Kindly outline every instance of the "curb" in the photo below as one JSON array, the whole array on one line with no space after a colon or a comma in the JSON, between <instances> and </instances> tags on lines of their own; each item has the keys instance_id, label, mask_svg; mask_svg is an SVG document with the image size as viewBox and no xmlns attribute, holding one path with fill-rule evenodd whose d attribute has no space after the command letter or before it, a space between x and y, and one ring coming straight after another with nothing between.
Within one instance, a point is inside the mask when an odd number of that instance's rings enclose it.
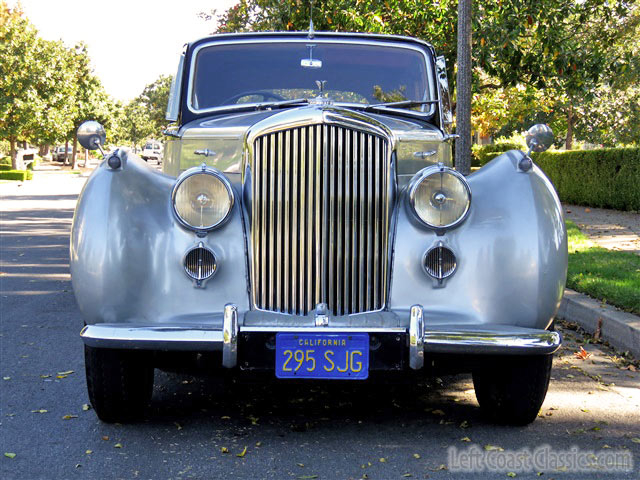
<instances>
[{"instance_id":1,"label":"curb","mask_svg":"<svg viewBox=\"0 0 640 480\"><path fill-rule=\"evenodd\" d=\"M588 332L594 334L599 330L600 338L608 342L619 350L624 351L629 351L635 358L640 359L640 316L621 311L613 307L592 298L569 289L565 289L564 296L556 317L578 324Z\"/></svg>"}]
</instances>

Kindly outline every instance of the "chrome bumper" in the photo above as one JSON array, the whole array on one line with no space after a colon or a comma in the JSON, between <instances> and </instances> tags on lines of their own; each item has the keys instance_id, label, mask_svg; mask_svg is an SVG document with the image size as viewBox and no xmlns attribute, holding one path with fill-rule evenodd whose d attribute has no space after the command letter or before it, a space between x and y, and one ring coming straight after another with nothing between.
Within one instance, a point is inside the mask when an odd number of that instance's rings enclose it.
<instances>
[{"instance_id":1,"label":"chrome bumper","mask_svg":"<svg viewBox=\"0 0 640 480\"><path fill-rule=\"evenodd\" d=\"M222 351L222 365L231 369L237 365L238 335L243 332L301 332L345 333L354 332L389 334L408 334L409 352L409 366L416 370L423 368L425 353L525 355L552 354L561 346L562 338L558 332L501 325L465 325L425 327L423 308L417 304L411 308L408 332L404 327L336 327L290 326L286 327L270 326L239 326L237 307L229 303L224 310L222 330L218 328L175 326L134 326L126 324L98 324L85 326L79 335L87 346L101 348L199 351L203 350Z\"/></svg>"}]
</instances>

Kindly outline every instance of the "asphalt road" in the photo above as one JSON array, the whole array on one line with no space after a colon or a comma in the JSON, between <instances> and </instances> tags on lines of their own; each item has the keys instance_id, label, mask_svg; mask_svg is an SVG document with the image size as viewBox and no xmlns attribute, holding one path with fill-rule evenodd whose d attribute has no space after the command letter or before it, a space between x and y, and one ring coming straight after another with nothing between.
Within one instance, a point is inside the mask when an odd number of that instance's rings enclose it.
<instances>
[{"instance_id":1,"label":"asphalt road","mask_svg":"<svg viewBox=\"0 0 640 480\"><path fill-rule=\"evenodd\" d=\"M294 387L286 384L238 385L212 377L157 372L152 405L145 420L133 425L102 424L87 404L82 345L78 333L83 324L72 291L68 268L68 238L75 200L85 180L69 174L40 174L32 183L0 183L2 219L0 238L0 449L0 479L116 478L173 479L261 478L292 479L513 478L512 471L519 478L640 478L640 374L602 345L584 344L591 357L583 361L574 356L582 335L564 327L566 345L554 361L553 380L539 418L528 427L506 427L487 424L480 415L469 376L442 377L403 385L331 384L306 384ZM555 468L549 455L546 467L523 472L507 464L499 473L455 474L447 455L450 447L463 451L474 447L487 456L528 449L532 451L547 444L555 453L575 447L580 452L615 452L634 460L633 470L618 474L596 467L586 474Z\"/></svg>"}]
</instances>

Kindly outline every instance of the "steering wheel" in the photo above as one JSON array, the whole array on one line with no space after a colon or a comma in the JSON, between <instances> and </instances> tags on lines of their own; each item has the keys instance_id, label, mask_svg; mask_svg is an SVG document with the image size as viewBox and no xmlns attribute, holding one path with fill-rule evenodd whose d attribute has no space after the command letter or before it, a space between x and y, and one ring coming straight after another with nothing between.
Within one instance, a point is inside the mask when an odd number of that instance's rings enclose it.
<instances>
[{"instance_id":1,"label":"steering wheel","mask_svg":"<svg viewBox=\"0 0 640 480\"><path fill-rule=\"evenodd\" d=\"M272 101L282 101L286 99L280 95L266 90L249 90L251 91L246 91L231 97L222 102L221 105L235 104L242 98L248 96L261 96L262 98L261 102Z\"/></svg>"}]
</instances>

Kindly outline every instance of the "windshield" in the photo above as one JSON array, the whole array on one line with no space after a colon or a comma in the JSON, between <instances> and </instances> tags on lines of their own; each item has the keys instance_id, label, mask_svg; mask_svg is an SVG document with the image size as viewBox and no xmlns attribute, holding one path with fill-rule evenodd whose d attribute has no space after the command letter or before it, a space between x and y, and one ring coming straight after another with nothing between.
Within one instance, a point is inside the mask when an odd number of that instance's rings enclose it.
<instances>
[{"instance_id":1,"label":"windshield","mask_svg":"<svg viewBox=\"0 0 640 480\"><path fill-rule=\"evenodd\" d=\"M231 105L271 102L301 98L314 98L319 92L316 81L324 82L324 94L337 103L348 103L365 105L408 100L419 101L432 100L429 90L425 53L412 48L374 44L328 43L306 41L298 42L224 44L203 47L197 54L190 92L190 107L196 112ZM432 108L428 104L408 107L426 113Z\"/></svg>"}]
</instances>

